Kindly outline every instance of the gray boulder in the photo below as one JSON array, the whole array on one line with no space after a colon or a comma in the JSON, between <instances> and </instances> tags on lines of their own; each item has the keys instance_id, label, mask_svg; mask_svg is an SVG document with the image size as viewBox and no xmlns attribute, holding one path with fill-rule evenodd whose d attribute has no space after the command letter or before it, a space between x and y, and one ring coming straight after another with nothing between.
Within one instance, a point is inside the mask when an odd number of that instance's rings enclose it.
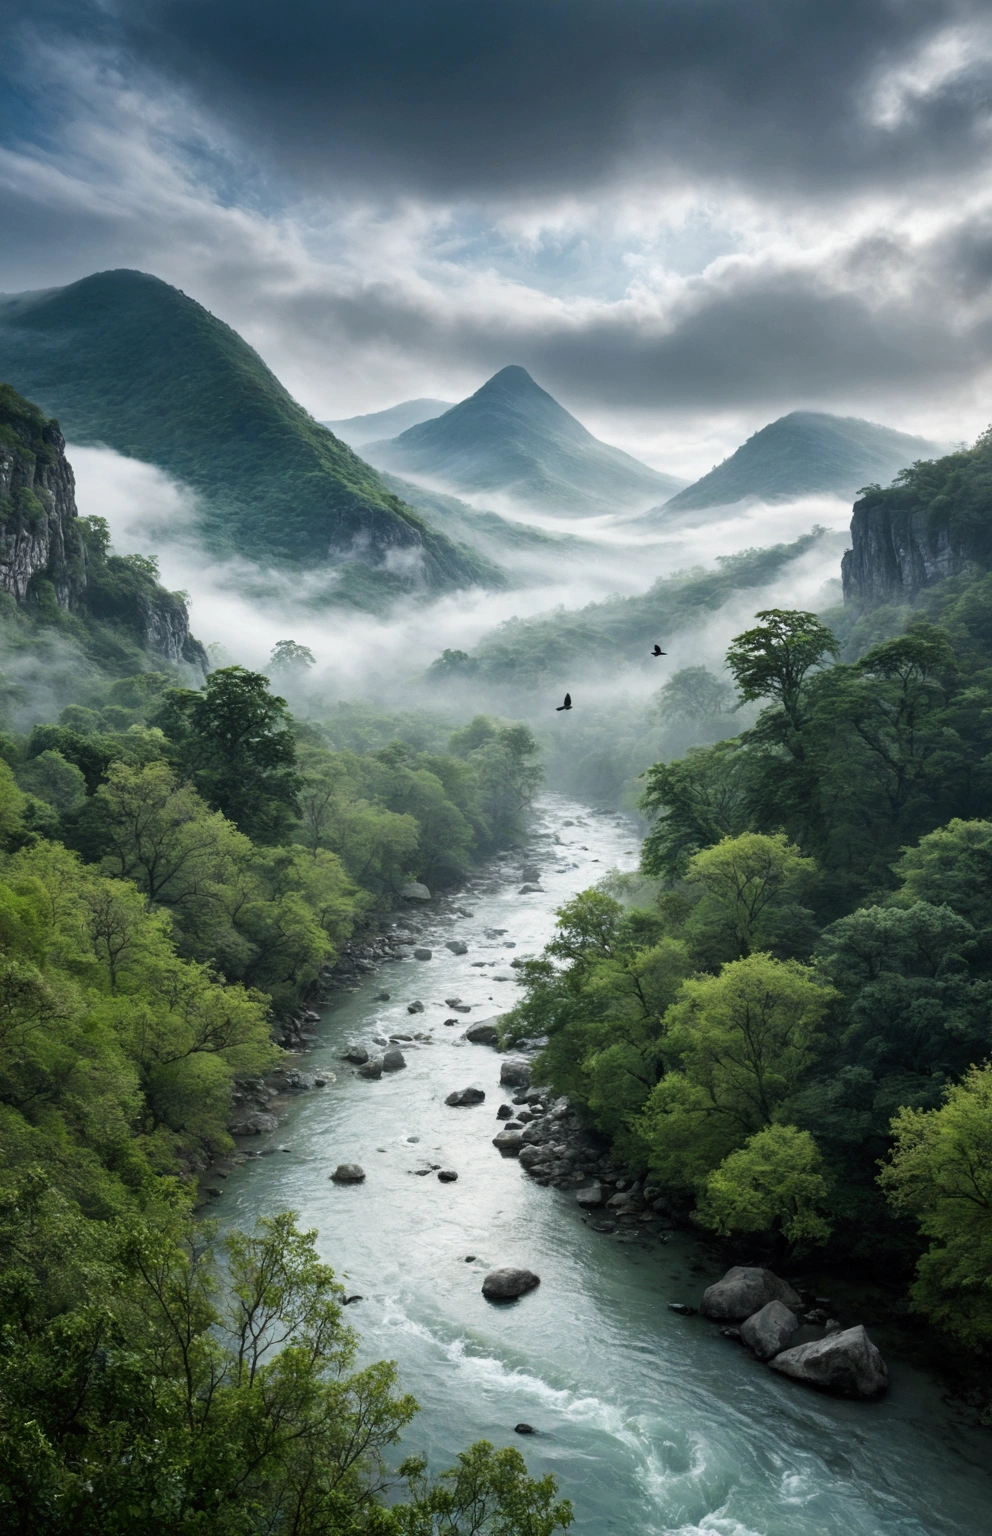
<instances>
[{"instance_id":1,"label":"gray boulder","mask_svg":"<svg viewBox=\"0 0 992 1536\"><path fill-rule=\"evenodd\" d=\"M885 1361L861 1324L851 1328L832 1333L823 1339L794 1347L778 1354L769 1361L771 1368L823 1390L854 1398L872 1398L882 1395L888 1386L889 1376Z\"/></svg>"},{"instance_id":2,"label":"gray boulder","mask_svg":"<svg viewBox=\"0 0 992 1536\"><path fill-rule=\"evenodd\" d=\"M432 951L427 948L416 948L413 953L416 960L421 961L428 961L432 959Z\"/></svg>"},{"instance_id":3,"label":"gray boulder","mask_svg":"<svg viewBox=\"0 0 992 1536\"><path fill-rule=\"evenodd\" d=\"M237 1122L231 1127L233 1134L241 1136L266 1134L275 1131L279 1125L275 1116L260 1111L249 1114Z\"/></svg>"},{"instance_id":4,"label":"gray boulder","mask_svg":"<svg viewBox=\"0 0 992 1536\"><path fill-rule=\"evenodd\" d=\"M605 1196L603 1188L599 1181L595 1182L578 1190L576 1194L576 1201L583 1209L593 1209L604 1205Z\"/></svg>"},{"instance_id":5,"label":"gray boulder","mask_svg":"<svg viewBox=\"0 0 992 1536\"><path fill-rule=\"evenodd\" d=\"M448 1106L459 1107L471 1106L484 1102L485 1094L482 1089L475 1087L468 1087L461 1090L454 1091L446 1097L445 1102Z\"/></svg>"},{"instance_id":6,"label":"gray boulder","mask_svg":"<svg viewBox=\"0 0 992 1536\"><path fill-rule=\"evenodd\" d=\"M539 884L525 883L519 889L519 894L543 893L543 889Z\"/></svg>"},{"instance_id":7,"label":"gray boulder","mask_svg":"<svg viewBox=\"0 0 992 1536\"><path fill-rule=\"evenodd\" d=\"M395 1048L385 1052L382 1062L382 1067L384 1071L390 1072L399 1070L407 1066L402 1050Z\"/></svg>"},{"instance_id":8,"label":"gray boulder","mask_svg":"<svg viewBox=\"0 0 992 1536\"><path fill-rule=\"evenodd\" d=\"M424 1012L424 1006L421 1000L416 1000L407 1005L407 1012L412 1015Z\"/></svg>"},{"instance_id":9,"label":"gray boulder","mask_svg":"<svg viewBox=\"0 0 992 1536\"><path fill-rule=\"evenodd\" d=\"M358 1067L357 1071L357 1075L368 1080L376 1080L380 1079L383 1071L384 1061L383 1057L374 1057Z\"/></svg>"},{"instance_id":10,"label":"gray boulder","mask_svg":"<svg viewBox=\"0 0 992 1536\"><path fill-rule=\"evenodd\" d=\"M798 1317L780 1301L772 1300L741 1324L740 1336L760 1360L768 1360L784 1351L796 1332L798 1325Z\"/></svg>"},{"instance_id":11,"label":"gray boulder","mask_svg":"<svg viewBox=\"0 0 992 1536\"><path fill-rule=\"evenodd\" d=\"M797 1313L803 1308L800 1299L790 1286L767 1269L755 1267L735 1266L730 1269L721 1280L707 1288L703 1297L701 1308L704 1316L719 1321L740 1322L758 1312L770 1301L780 1301Z\"/></svg>"},{"instance_id":12,"label":"gray boulder","mask_svg":"<svg viewBox=\"0 0 992 1536\"><path fill-rule=\"evenodd\" d=\"M345 1163L338 1166L330 1177L332 1181L343 1184L360 1183L364 1181L366 1177L365 1171L357 1163Z\"/></svg>"},{"instance_id":13,"label":"gray boulder","mask_svg":"<svg viewBox=\"0 0 992 1536\"><path fill-rule=\"evenodd\" d=\"M452 954L460 956L465 955L468 951L468 947L466 943L460 940L451 940L446 942L445 946Z\"/></svg>"},{"instance_id":14,"label":"gray boulder","mask_svg":"<svg viewBox=\"0 0 992 1536\"><path fill-rule=\"evenodd\" d=\"M539 1277L529 1270L508 1267L495 1270L485 1276L482 1288L483 1295L490 1300L503 1300L514 1299L527 1293L537 1287L540 1283Z\"/></svg>"},{"instance_id":15,"label":"gray boulder","mask_svg":"<svg viewBox=\"0 0 992 1536\"><path fill-rule=\"evenodd\" d=\"M431 899L431 894L428 887L422 883L413 881L401 888L400 894L404 899L412 901L427 901Z\"/></svg>"},{"instance_id":16,"label":"gray boulder","mask_svg":"<svg viewBox=\"0 0 992 1536\"><path fill-rule=\"evenodd\" d=\"M522 1135L520 1129L511 1129L507 1128L499 1132L493 1139L493 1145L505 1156L515 1156L519 1154L523 1145Z\"/></svg>"},{"instance_id":17,"label":"gray boulder","mask_svg":"<svg viewBox=\"0 0 992 1536\"><path fill-rule=\"evenodd\" d=\"M536 883L540 881L541 877L541 870L535 865L528 865L522 870L521 877L522 881Z\"/></svg>"},{"instance_id":18,"label":"gray boulder","mask_svg":"<svg viewBox=\"0 0 992 1536\"><path fill-rule=\"evenodd\" d=\"M369 1059L369 1052L365 1047L357 1044L350 1044L342 1054L343 1059L355 1065L364 1065Z\"/></svg>"},{"instance_id":19,"label":"gray boulder","mask_svg":"<svg viewBox=\"0 0 992 1536\"><path fill-rule=\"evenodd\" d=\"M526 1088L530 1087L531 1073L531 1067L529 1062L519 1057L509 1057L501 1064L500 1085L504 1087Z\"/></svg>"},{"instance_id":20,"label":"gray boulder","mask_svg":"<svg viewBox=\"0 0 992 1536\"><path fill-rule=\"evenodd\" d=\"M521 1166L528 1170L537 1166L543 1162L547 1161L548 1155L546 1148L528 1145L524 1141L523 1136L521 1136L522 1147L519 1156Z\"/></svg>"},{"instance_id":21,"label":"gray boulder","mask_svg":"<svg viewBox=\"0 0 992 1536\"><path fill-rule=\"evenodd\" d=\"M440 1169L437 1174L438 1180L443 1183L449 1183L457 1181L458 1177L457 1171L449 1169Z\"/></svg>"},{"instance_id":22,"label":"gray boulder","mask_svg":"<svg viewBox=\"0 0 992 1536\"><path fill-rule=\"evenodd\" d=\"M498 1019L494 1017L478 1021L465 1030L463 1038L472 1043L490 1046L497 1044L498 1040Z\"/></svg>"}]
</instances>

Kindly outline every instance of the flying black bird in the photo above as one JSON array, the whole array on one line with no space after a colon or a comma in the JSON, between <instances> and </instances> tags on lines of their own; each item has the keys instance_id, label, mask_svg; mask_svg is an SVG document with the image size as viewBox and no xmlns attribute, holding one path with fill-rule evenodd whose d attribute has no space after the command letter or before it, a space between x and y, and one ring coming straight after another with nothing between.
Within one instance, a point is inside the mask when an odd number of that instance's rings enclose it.
<instances>
[{"instance_id":1,"label":"flying black bird","mask_svg":"<svg viewBox=\"0 0 992 1536\"><path fill-rule=\"evenodd\" d=\"M657 644L655 644L651 653L653 656L657 657L666 656L668 653L663 652Z\"/></svg>"},{"instance_id":2,"label":"flying black bird","mask_svg":"<svg viewBox=\"0 0 992 1536\"><path fill-rule=\"evenodd\" d=\"M566 711L572 709L572 703L570 694L566 693L563 705L556 707L556 712Z\"/></svg>"}]
</instances>

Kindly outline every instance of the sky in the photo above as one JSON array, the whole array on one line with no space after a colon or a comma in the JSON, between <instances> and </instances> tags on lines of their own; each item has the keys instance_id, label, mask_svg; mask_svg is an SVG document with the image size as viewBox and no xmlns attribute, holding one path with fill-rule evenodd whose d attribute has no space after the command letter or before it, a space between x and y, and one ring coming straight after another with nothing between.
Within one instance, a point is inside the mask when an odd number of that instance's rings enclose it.
<instances>
[{"instance_id":1,"label":"sky","mask_svg":"<svg viewBox=\"0 0 992 1536\"><path fill-rule=\"evenodd\" d=\"M139 267L178 285L240 331L318 419L376 410L416 395L458 400L507 363L519 363L596 432L678 475L702 474L752 431L791 408L857 414L945 441L972 439L992 415L992 5L962 0L392 0L0 0L0 293L58 285L108 267Z\"/></svg>"}]
</instances>

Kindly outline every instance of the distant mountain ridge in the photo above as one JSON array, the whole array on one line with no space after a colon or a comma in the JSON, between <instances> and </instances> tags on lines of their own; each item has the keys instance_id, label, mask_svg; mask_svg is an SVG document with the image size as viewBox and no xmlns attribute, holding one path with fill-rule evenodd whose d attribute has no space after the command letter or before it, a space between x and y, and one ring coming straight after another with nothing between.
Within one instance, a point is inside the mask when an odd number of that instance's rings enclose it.
<instances>
[{"instance_id":1,"label":"distant mountain ridge","mask_svg":"<svg viewBox=\"0 0 992 1536\"><path fill-rule=\"evenodd\" d=\"M367 443L392 437L421 422L435 418L452 408L453 403L426 398L417 398L380 411L339 420L321 421L322 425L352 447L360 447Z\"/></svg>"},{"instance_id":2,"label":"distant mountain ridge","mask_svg":"<svg viewBox=\"0 0 992 1536\"><path fill-rule=\"evenodd\" d=\"M679 488L683 482L652 469L618 449L599 441L519 366L504 367L471 396L438 417L413 426L394 438L365 445L367 455L377 466L400 475L432 477L462 492L500 492L547 510L582 515L646 508L652 499Z\"/></svg>"},{"instance_id":3,"label":"distant mountain ridge","mask_svg":"<svg viewBox=\"0 0 992 1536\"><path fill-rule=\"evenodd\" d=\"M870 483L888 484L899 471L919 459L932 457L942 450L932 442L857 418L795 410L758 431L721 464L663 504L666 512L697 510L730 504L754 496L770 502L813 494L836 494L848 498Z\"/></svg>"},{"instance_id":4,"label":"distant mountain ridge","mask_svg":"<svg viewBox=\"0 0 992 1536\"><path fill-rule=\"evenodd\" d=\"M335 599L374 609L395 594L420 588L444 590L503 581L493 566L440 534L386 487L378 473L318 423L289 394L251 347L234 331L180 291L150 275L126 269L95 274L63 288L0 298L0 376L57 418L71 441L101 444L166 469L197 493L202 533L218 552L246 556L267 566L301 567L314 574L326 573Z\"/></svg>"}]
</instances>

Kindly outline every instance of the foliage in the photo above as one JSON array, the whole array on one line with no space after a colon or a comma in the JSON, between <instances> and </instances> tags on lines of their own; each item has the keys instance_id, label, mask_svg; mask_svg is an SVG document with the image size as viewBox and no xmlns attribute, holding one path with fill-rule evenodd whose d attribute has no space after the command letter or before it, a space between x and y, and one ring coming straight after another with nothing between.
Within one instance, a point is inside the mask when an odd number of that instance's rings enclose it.
<instances>
[{"instance_id":1,"label":"foliage","mask_svg":"<svg viewBox=\"0 0 992 1536\"><path fill-rule=\"evenodd\" d=\"M737 1232L778 1232L794 1252L827 1242L832 1228L821 1212L827 1200L827 1184L823 1170L823 1159L811 1135L790 1125L772 1124L748 1138L742 1147L728 1155L707 1177L697 1216L704 1225L725 1236Z\"/></svg>"}]
</instances>

